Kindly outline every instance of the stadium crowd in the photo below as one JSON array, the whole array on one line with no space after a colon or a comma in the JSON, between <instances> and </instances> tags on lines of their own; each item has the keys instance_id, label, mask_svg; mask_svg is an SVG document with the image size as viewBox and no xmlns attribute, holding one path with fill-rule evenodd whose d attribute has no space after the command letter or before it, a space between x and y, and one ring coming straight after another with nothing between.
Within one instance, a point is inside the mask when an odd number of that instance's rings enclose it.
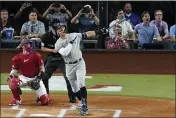
<instances>
[{"instance_id":1,"label":"stadium crowd","mask_svg":"<svg viewBox=\"0 0 176 118\"><path fill-rule=\"evenodd\" d=\"M43 13L36 8L31 2L24 2L19 9L17 13L12 16L7 9L1 9L0 14L0 28L1 48L16 48L19 44L20 40L25 38L33 40L33 44L34 48L39 49L41 46L41 39L42 35L54 29L50 25L56 25L63 24L67 26L67 32L75 32L74 28L78 32L84 32L92 30L96 30L100 28L100 22L105 19L100 19L99 16L98 9L86 4L82 6L77 6L79 9L76 14L75 10L73 14L71 8L68 8L64 5L60 3L52 1L54 2L47 8L45 10ZM106 27L110 32L102 36L98 35L90 40L84 39L80 45L82 49L93 48L97 47L99 41L103 40L105 48L108 49L118 49L116 50L123 49L175 49L175 45L176 37L175 39L176 31L176 24L172 24L169 28L167 21L163 21L164 13L161 9L155 9L154 14L154 19L151 19L151 15L148 11L144 11L141 15L135 14L133 11L133 7L131 3L128 2L121 6L122 9L115 10L113 16L109 19L111 19L108 25L108 28L104 23L104 27ZM12 31L13 36L11 37L8 36L9 30ZM22 16L24 21L20 21ZM110 12L108 16L112 15Z\"/></svg>"}]
</instances>

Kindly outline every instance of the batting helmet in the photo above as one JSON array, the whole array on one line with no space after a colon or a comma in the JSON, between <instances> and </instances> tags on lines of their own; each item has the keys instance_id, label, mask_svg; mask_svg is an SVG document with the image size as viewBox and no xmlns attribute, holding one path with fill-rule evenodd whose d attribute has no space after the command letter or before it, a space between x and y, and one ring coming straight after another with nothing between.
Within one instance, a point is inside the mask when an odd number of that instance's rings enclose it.
<instances>
[{"instance_id":1,"label":"batting helmet","mask_svg":"<svg viewBox=\"0 0 176 118\"><path fill-rule=\"evenodd\" d=\"M59 29L64 28L65 33L66 32L67 26L62 23L56 23L58 24L55 23L51 25L54 30L57 31Z\"/></svg>"}]
</instances>

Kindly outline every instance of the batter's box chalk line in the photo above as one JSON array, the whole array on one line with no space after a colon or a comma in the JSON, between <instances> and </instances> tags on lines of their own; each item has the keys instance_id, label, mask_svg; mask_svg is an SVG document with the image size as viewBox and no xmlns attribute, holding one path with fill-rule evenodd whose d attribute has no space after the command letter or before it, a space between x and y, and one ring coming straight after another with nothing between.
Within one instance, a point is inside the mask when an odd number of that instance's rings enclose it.
<instances>
[{"instance_id":1,"label":"batter's box chalk line","mask_svg":"<svg viewBox=\"0 0 176 118\"><path fill-rule=\"evenodd\" d=\"M24 113L25 113L26 109L20 109L12 107L13 108L1 108L1 110L19 110L18 115L17 113L16 117L19 118L23 117Z\"/></svg>"},{"instance_id":2,"label":"batter's box chalk line","mask_svg":"<svg viewBox=\"0 0 176 118\"><path fill-rule=\"evenodd\" d=\"M90 108L92 109L88 109L88 111L99 111L106 112L104 111L109 112L107 111L111 112L115 112L113 116L113 118L119 118L122 111L122 110L106 109L102 109ZM69 111L77 110L78 109L74 106L76 105L71 105L73 106L68 109L61 109L61 111L60 111L58 116L59 118L63 118L66 112Z\"/></svg>"}]
</instances>

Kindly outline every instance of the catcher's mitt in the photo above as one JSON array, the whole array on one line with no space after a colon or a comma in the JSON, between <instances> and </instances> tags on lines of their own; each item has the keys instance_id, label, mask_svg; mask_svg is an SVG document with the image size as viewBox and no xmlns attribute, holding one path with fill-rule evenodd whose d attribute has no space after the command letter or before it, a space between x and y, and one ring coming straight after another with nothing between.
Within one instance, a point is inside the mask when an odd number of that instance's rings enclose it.
<instances>
[{"instance_id":1,"label":"catcher's mitt","mask_svg":"<svg viewBox=\"0 0 176 118\"><path fill-rule=\"evenodd\" d=\"M29 87L34 90L38 90L40 87L40 81L42 78L44 74L44 72L42 71L40 72L39 73L36 79L29 81L28 84Z\"/></svg>"},{"instance_id":2,"label":"catcher's mitt","mask_svg":"<svg viewBox=\"0 0 176 118\"><path fill-rule=\"evenodd\" d=\"M40 87L40 79L36 78L37 79L32 80L27 83L30 88L34 90L38 90Z\"/></svg>"}]
</instances>

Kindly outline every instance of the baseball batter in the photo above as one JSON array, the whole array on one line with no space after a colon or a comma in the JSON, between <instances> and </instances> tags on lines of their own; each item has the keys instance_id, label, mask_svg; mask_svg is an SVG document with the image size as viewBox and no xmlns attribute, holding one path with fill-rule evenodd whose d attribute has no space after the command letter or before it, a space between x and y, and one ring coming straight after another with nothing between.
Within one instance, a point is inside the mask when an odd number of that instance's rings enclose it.
<instances>
[{"instance_id":1,"label":"baseball batter","mask_svg":"<svg viewBox=\"0 0 176 118\"><path fill-rule=\"evenodd\" d=\"M23 39L19 47L20 48L22 48L22 52L16 55L12 60L13 64L12 69L10 73L10 75L7 79L7 80L9 84L9 88L10 88L13 95L13 98L9 105L13 106L21 104L21 99L20 94L21 96L22 92L20 88L27 85L33 90L34 90L37 96L40 100L42 105L48 105L49 101L49 98L47 94L46 90L42 81L40 81L42 78L44 70L44 67L43 62L39 53L32 51L32 42L28 39ZM20 72L21 76L17 76L17 72Z\"/></svg>"},{"instance_id":2,"label":"baseball batter","mask_svg":"<svg viewBox=\"0 0 176 118\"><path fill-rule=\"evenodd\" d=\"M66 64L66 76L67 76L70 83L73 91L77 97L81 102L81 106L80 113L82 115L86 115L88 114L87 101L87 91L85 86L85 82L86 66L85 62L82 56L82 53L80 49L80 42L82 39L95 37L97 33L98 34L105 32L103 30L97 31L90 31L82 33L66 33L65 31L66 27L62 25L61 25L56 28L56 30L58 35L60 35L60 37L57 41L55 45L55 50L60 53L63 57Z\"/></svg>"}]
</instances>

